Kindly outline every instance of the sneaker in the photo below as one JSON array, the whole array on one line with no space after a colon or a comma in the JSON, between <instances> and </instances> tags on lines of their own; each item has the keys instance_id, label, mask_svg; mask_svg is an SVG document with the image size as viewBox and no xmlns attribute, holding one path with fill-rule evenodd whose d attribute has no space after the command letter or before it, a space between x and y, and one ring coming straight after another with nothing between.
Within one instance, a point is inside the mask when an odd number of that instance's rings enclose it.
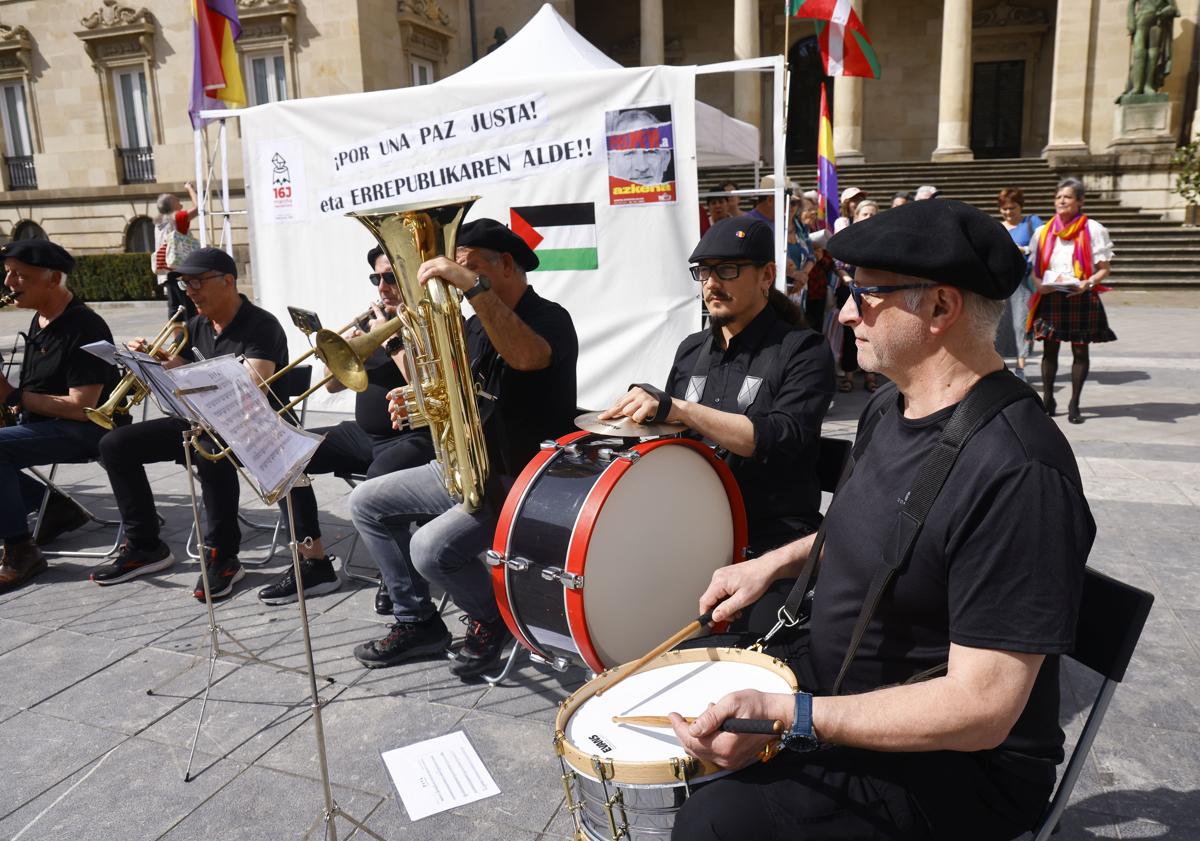
<instances>
[{"instance_id":1,"label":"sneaker","mask_svg":"<svg viewBox=\"0 0 1200 841\"><path fill-rule=\"evenodd\" d=\"M112 563L93 570L89 578L98 585L105 586L125 582L137 576L159 571L170 567L175 560L168 546L160 540L155 548L148 550L136 549L128 541L121 546L118 556Z\"/></svg>"},{"instance_id":2,"label":"sneaker","mask_svg":"<svg viewBox=\"0 0 1200 841\"><path fill-rule=\"evenodd\" d=\"M367 642L356 646L353 653L360 663L369 668L393 666L405 661L426 656L440 656L450 645L453 638L439 615L422 622L409 622L399 621L391 625L388 635L381 639Z\"/></svg>"},{"instance_id":3,"label":"sneaker","mask_svg":"<svg viewBox=\"0 0 1200 841\"><path fill-rule=\"evenodd\" d=\"M223 599L231 595L234 584L245 577L245 572L236 556L223 556L215 549L206 549L204 561L207 572L211 596L213 600ZM203 575L197 579L193 594L199 602L205 602Z\"/></svg>"},{"instance_id":4,"label":"sneaker","mask_svg":"<svg viewBox=\"0 0 1200 841\"><path fill-rule=\"evenodd\" d=\"M79 528L89 521L88 515L77 505L65 496L60 494L52 494L40 522L36 541L39 546L48 544L61 535Z\"/></svg>"},{"instance_id":5,"label":"sneaker","mask_svg":"<svg viewBox=\"0 0 1200 841\"><path fill-rule=\"evenodd\" d=\"M336 591L341 587L341 580L334 568L335 557L331 554L321 558L300 558L301 580L306 598ZM258 595L259 602L269 605L281 605L295 602L298 598L294 567L289 565L287 569L270 584L259 590Z\"/></svg>"},{"instance_id":6,"label":"sneaker","mask_svg":"<svg viewBox=\"0 0 1200 841\"><path fill-rule=\"evenodd\" d=\"M499 665L505 645L511 640L512 636L503 620L498 619L490 623L485 623L465 615L459 618L468 626L464 643L451 663L450 671L460 677L471 677L479 675Z\"/></svg>"}]
</instances>

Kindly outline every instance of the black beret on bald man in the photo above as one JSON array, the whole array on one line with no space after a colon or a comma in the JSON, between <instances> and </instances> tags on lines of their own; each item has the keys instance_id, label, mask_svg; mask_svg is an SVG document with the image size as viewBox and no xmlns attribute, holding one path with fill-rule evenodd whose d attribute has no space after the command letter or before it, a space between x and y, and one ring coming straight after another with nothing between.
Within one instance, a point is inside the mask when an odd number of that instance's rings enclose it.
<instances>
[{"instance_id":1,"label":"black beret on bald man","mask_svg":"<svg viewBox=\"0 0 1200 841\"><path fill-rule=\"evenodd\" d=\"M827 248L831 255L849 265L913 276L971 291L991 299L1006 299L1016 290L1025 272L1025 259L1002 224L979 209L955 199L907 203L851 225L830 239Z\"/></svg>"}]
</instances>

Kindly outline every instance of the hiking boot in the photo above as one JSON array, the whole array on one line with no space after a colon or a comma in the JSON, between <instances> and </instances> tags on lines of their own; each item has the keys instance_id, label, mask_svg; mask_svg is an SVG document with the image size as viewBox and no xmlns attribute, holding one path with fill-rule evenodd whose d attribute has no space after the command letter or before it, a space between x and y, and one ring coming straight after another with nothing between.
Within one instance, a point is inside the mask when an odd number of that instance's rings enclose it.
<instances>
[{"instance_id":1,"label":"hiking boot","mask_svg":"<svg viewBox=\"0 0 1200 841\"><path fill-rule=\"evenodd\" d=\"M204 561L207 572L211 597L214 601L226 598L232 594L235 583L245 578L245 573L236 555L223 555L215 549L205 549ZM203 575L197 579L193 594L199 602L205 602Z\"/></svg>"},{"instance_id":2,"label":"hiking boot","mask_svg":"<svg viewBox=\"0 0 1200 841\"><path fill-rule=\"evenodd\" d=\"M47 545L61 535L79 528L89 521L88 515L76 504L64 495L52 494L39 524L36 540L38 545Z\"/></svg>"},{"instance_id":3,"label":"hiking boot","mask_svg":"<svg viewBox=\"0 0 1200 841\"><path fill-rule=\"evenodd\" d=\"M357 645L353 653L360 663L369 668L393 666L405 661L428 656L441 656L450 645L452 637L440 616L435 616L422 622L412 622L398 621L391 625L389 632L384 638Z\"/></svg>"},{"instance_id":4,"label":"hiking boot","mask_svg":"<svg viewBox=\"0 0 1200 841\"><path fill-rule=\"evenodd\" d=\"M321 558L300 558L301 579L305 598L337 591L342 584L334 567L335 558L332 554ZM292 603L298 600L294 566L290 566L271 583L259 590L258 595L259 602L269 605L280 605Z\"/></svg>"},{"instance_id":5,"label":"hiking boot","mask_svg":"<svg viewBox=\"0 0 1200 841\"><path fill-rule=\"evenodd\" d=\"M157 546L149 550L137 549L128 541L121 546L118 556L112 563L93 569L89 579L102 586L120 583L141 575L159 571L170 567L175 560L168 546L160 540Z\"/></svg>"},{"instance_id":6,"label":"hiking boot","mask_svg":"<svg viewBox=\"0 0 1200 841\"><path fill-rule=\"evenodd\" d=\"M377 614L386 616L393 614L393 604L386 584L381 580L374 599L374 609Z\"/></svg>"},{"instance_id":7,"label":"hiking boot","mask_svg":"<svg viewBox=\"0 0 1200 841\"><path fill-rule=\"evenodd\" d=\"M6 545L2 562L0 562L0 593L8 592L21 586L47 569L46 559L32 539Z\"/></svg>"},{"instance_id":8,"label":"hiking boot","mask_svg":"<svg viewBox=\"0 0 1200 841\"><path fill-rule=\"evenodd\" d=\"M464 643L451 663L450 671L460 677L474 677L499 665L505 645L513 638L502 618L488 624L464 615L460 619L468 626Z\"/></svg>"}]
</instances>

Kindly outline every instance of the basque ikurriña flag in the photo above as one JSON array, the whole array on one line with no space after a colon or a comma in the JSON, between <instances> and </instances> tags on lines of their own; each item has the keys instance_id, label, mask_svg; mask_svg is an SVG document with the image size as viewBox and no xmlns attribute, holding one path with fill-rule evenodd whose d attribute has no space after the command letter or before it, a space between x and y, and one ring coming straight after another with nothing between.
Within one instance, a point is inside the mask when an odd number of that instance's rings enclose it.
<instances>
[{"instance_id":1,"label":"basque ikurri\u00f1a flag","mask_svg":"<svg viewBox=\"0 0 1200 841\"><path fill-rule=\"evenodd\" d=\"M834 223L839 215L838 183L832 134L832 123L826 93L826 85L822 84L817 158L818 200L819 215L824 221L826 229L832 234Z\"/></svg>"},{"instance_id":2,"label":"basque ikurri\u00f1a flag","mask_svg":"<svg viewBox=\"0 0 1200 841\"><path fill-rule=\"evenodd\" d=\"M594 203L580 203L514 207L510 208L510 228L532 248L540 261L537 271L567 271L594 270L598 268L598 255Z\"/></svg>"},{"instance_id":3,"label":"basque ikurri\u00f1a flag","mask_svg":"<svg viewBox=\"0 0 1200 841\"><path fill-rule=\"evenodd\" d=\"M191 0L193 17L194 49L193 81L189 112L193 127L198 129L202 126L199 111L233 105L246 105L246 97L235 44L242 31L236 8L236 0Z\"/></svg>"},{"instance_id":4,"label":"basque ikurri\u00f1a flag","mask_svg":"<svg viewBox=\"0 0 1200 841\"><path fill-rule=\"evenodd\" d=\"M858 16L852 7L851 0L789 0L789 13L798 18L814 20L826 73L830 76L857 76L875 78L880 78L880 66L872 44Z\"/></svg>"}]
</instances>

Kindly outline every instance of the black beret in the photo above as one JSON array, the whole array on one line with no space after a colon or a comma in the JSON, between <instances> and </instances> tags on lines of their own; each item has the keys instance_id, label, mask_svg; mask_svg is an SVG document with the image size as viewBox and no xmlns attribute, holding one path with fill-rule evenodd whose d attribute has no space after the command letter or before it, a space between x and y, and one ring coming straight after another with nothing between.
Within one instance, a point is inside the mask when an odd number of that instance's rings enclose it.
<instances>
[{"instance_id":1,"label":"black beret","mask_svg":"<svg viewBox=\"0 0 1200 841\"><path fill-rule=\"evenodd\" d=\"M536 269L540 263L539 259L526 242L518 235L496 220L488 218L483 218L461 225L455 246L465 248L482 248L511 255L515 262L526 272Z\"/></svg>"},{"instance_id":2,"label":"black beret","mask_svg":"<svg viewBox=\"0 0 1200 841\"><path fill-rule=\"evenodd\" d=\"M62 247L48 240L36 239L14 241L0 247L0 259L14 258L30 265L68 274L73 271L76 263L74 258Z\"/></svg>"},{"instance_id":3,"label":"black beret","mask_svg":"<svg viewBox=\"0 0 1200 841\"><path fill-rule=\"evenodd\" d=\"M383 249L379 246L375 246L370 249L367 254L367 260L370 267L374 269L375 264L379 257L384 255Z\"/></svg>"},{"instance_id":4,"label":"black beret","mask_svg":"<svg viewBox=\"0 0 1200 841\"><path fill-rule=\"evenodd\" d=\"M1011 296L1021 281L1026 267L1025 259L1002 224L981 210L957 200L940 199L936 201L918 201L902 205L850 225L830 239L827 249L832 256L849 265L892 272L927 279L939 284L951 285L997 300Z\"/></svg>"},{"instance_id":5,"label":"black beret","mask_svg":"<svg viewBox=\"0 0 1200 841\"><path fill-rule=\"evenodd\" d=\"M182 275L196 276L212 271L231 275L236 279L238 275L237 265L232 256L219 248L207 247L194 250L181 263L168 273L168 279L172 281L176 280Z\"/></svg>"},{"instance_id":6,"label":"black beret","mask_svg":"<svg viewBox=\"0 0 1200 841\"><path fill-rule=\"evenodd\" d=\"M712 225L701 239L689 258L693 263L706 259L723 259L746 260L764 263L774 262L774 233L771 226L759 219L747 216L739 216L722 220Z\"/></svg>"}]
</instances>

